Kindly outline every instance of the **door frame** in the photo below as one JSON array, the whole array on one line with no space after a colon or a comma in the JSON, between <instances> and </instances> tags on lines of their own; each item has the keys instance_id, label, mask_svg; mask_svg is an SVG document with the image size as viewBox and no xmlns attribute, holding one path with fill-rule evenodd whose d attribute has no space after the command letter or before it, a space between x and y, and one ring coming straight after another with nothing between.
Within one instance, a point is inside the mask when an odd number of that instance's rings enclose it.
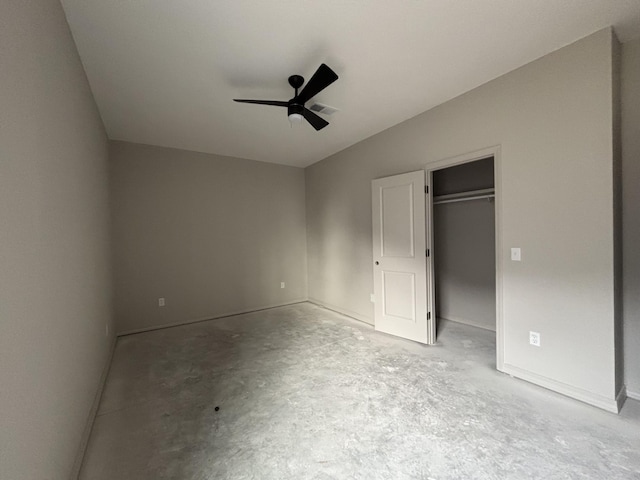
<instances>
[{"instance_id":1,"label":"door frame","mask_svg":"<svg viewBox=\"0 0 640 480\"><path fill-rule=\"evenodd\" d=\"M502 206L502 169L501 146L497 145L428 163L423 166L426 173L426 183L428 187L426 216L427 234L427 247L431 253L427 259L427 267L428 293L427 298L433 321L431 325L431 338L435 341L436 316L435 311L435 272L434 257L437 253L434 249L433 194L433 171L478 160L493 156L494 160L495 220L495 250L496 292L496 369L503 372L504 366L505 340L504 335L503 275Z\"/></svg>"}]
</instances>

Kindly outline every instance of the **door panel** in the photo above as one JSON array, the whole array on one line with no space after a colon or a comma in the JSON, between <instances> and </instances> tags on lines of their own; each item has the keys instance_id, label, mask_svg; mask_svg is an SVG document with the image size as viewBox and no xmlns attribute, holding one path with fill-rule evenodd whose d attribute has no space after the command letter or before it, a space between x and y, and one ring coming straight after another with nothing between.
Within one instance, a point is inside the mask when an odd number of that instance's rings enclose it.
<instances>
[{"instance_id":1,"label":"door panel","mask_svg":"<svg viewBox=\"0 0 640 480\"><path fill-rule=\"evenodd\" d=\"M382 227L382 234L381 238L382 246L382 257L413 257L415 252L414 246L413 221L413 184L385 187L381 187L382 203L382 213L381 217Z\"/></svg>"},{"instance_id":2,"label":"door panel","mask_svg":"<svg viewBox=\"0 0 640 480\"><path fill-rule=\"evenodd\" d=\"M400 320L406 320L415 323L415 275L411 273L397 272L389 272L382 270L383 280L382 297L384 315L394 317Z\"/></svg>"},{"instance_id":3,"label":"door panel","mask_svg":"<svg viewBox=\"0 0 640 480\"><path fill-rule=\"evenodd\" d=\"M373 241L375 316L375 328L380 331L424 343L431 343L430 322L427 318L426 227L425 206L425 171L420 171L374 180L372 184L373 218Z\"/></svg>"}]
</instances>

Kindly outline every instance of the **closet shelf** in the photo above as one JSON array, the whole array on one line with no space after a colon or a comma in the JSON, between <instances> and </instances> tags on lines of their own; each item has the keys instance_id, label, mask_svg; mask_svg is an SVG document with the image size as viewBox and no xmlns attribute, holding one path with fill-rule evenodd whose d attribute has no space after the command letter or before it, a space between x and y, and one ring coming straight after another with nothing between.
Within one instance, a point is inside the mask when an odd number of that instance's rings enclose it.
<instances>
[{"instance_id":1,"label":"closet shelf","mask_svg":"<svg viewBox=\"0 0 640 480\"><path fill-rule=\"evenodd\" d=\"M439 204L450 203L483 199L489 199L495 197L495 191L493 188L483 189L471 191L457 193L445 195L433 196L433 204L435 205Z\"/></svg>"}]
</instances>

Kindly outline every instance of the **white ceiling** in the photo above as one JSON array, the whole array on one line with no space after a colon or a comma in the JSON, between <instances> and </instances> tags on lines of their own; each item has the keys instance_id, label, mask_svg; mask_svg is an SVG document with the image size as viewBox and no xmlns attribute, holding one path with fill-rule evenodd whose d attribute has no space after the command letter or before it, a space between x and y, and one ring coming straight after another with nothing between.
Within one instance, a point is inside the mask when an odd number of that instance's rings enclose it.
<instances>
[{"instance_id":1,"label":"white ceiling","mask_svg":"<svg viewBox=\"0 0 640 480\"><path fill-rule=\"evenodd\" d=\"M640 0L61 0L110 138L304 167L593 32L612 24L622 42L640 35ZM294 72L308 79L322 62L326 62L341 78L314 99L341 110L327 119L332 123L318 133L308 124L290 126L284 108L234 103L233 98L288 100L294 95L286 80Z\"/></svg>"}]
</instances>

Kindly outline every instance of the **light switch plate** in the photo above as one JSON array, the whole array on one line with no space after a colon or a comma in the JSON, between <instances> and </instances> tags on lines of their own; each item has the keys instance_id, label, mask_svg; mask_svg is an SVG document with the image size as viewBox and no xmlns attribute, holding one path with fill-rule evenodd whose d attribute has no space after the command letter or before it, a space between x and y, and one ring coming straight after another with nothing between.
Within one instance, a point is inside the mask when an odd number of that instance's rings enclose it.
<instances>
[{"instance_id":1,"label":"light switch plate","mask_svg":"<svg viewBox=\"0 0 640 480\"><path fill-rule=\"evenodd\" d=\"M517 247L513 248L511 248L511 260L514 261L521 261L521 249Z\"/></svg>"}]
</instances>

